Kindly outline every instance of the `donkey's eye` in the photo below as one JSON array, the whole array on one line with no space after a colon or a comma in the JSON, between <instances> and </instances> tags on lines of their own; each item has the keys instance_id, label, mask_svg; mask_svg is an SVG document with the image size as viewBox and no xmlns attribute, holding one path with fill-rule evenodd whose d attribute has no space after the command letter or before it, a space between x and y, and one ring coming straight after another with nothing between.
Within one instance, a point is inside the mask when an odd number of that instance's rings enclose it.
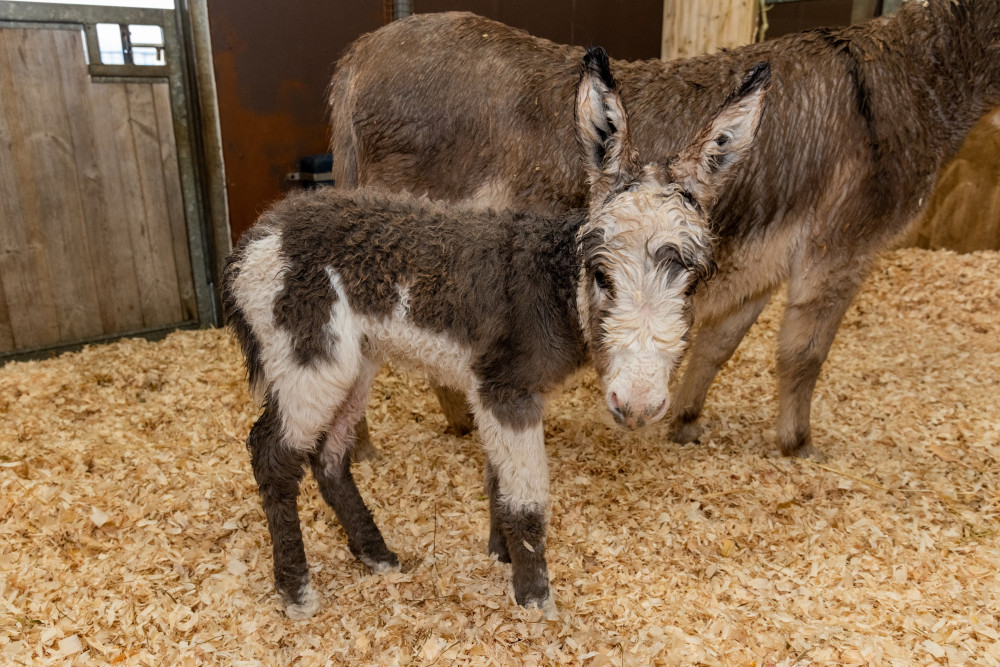
<instances>
[{"instance_id":1,"label":"donkey's eye","mask_svg":"<svg viewBox=\"0 0 1000 667\"><path fill-rule=\"evenodd\" d=\"M686 190L682 190L681 194L687 204L696 210L700 210L700 206L698 202L692 193Z\"/></svg>"},{"instance_id":2,"label":"donkey's eye","mask_svg":"<svg viewBox=\"0 0 1000 667\"><path fill-rule=\"evenodd\" d=\"M607 292L610 291L612 286L610 279L602 269L597 269L594 273L595 282L600 290Z\"/></svg>"}]
</instances>

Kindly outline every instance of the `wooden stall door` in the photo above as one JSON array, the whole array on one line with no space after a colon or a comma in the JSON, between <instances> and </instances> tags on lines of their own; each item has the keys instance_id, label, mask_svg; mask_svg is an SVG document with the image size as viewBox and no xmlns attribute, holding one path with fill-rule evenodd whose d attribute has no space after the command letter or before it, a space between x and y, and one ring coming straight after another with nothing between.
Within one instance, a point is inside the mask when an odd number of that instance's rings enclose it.
<instances>
[{"instance_id":1,"label":"wooden stall door","mask_svg":"<svg viewBox=\"0 0 1000 667\"><path fill-rule=\"evenodd\" d=\"M197 321L197 312L167 82L114 83L90 81L81 30L0 27L0 355L67 344L114 334L135 332Z\"/></svg>"}]
</instances>

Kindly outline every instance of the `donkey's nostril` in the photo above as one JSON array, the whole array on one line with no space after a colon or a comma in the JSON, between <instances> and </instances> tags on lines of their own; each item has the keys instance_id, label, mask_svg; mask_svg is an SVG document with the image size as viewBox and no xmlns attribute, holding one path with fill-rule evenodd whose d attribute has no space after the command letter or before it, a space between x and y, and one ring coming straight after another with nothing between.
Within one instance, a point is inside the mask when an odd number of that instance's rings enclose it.
<instances>
[{"instance_id":1,"label":"donkey's nostril","mask_svg":"<svg viewBox=\"0 0 1000 667\"><path fill-rule=\"evenodd\" d=\"M652 423L657 421L663 417L666 414L668 406L668 400L664 399L658 407L654 410L646 414L649 416L648 423Z\"/></svg>"}]
</instances>

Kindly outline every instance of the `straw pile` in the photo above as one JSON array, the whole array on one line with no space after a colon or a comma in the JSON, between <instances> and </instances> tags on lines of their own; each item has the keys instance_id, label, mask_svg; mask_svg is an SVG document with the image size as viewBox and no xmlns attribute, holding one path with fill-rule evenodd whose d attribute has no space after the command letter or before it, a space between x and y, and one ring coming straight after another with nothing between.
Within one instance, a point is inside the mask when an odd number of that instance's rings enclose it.
<instances>
[{"instance_id":1,"label":"straw pile","mask_svg":"<svg viewBox=\"0 0 1000 667\"><path fill-rule=\"evenodd\" d=\"M513 604L508 568L486 556L487 502L480 487L483 456L474 437L450 437L423 378L388 370L378 377L368 413L383 459L357 466L358 481L388 542L404 559L403 572L373 577L349 555L344 535L309 478L300 501L306 545L324 608L306 623L286 620L272 587L270 545L243 443L253 419L236 347L224 331L177 332L160 343L129 339L42 362L12 363L0 369L0 664L240 665L357 665L544 664L625 665L1000 664L1000 255L903 250L887 254L847 316L816 392L814 438L830 459L826 465L774 457L774 345L781 303L772 304L711 390L707 415L712 425L700 446L672 446L658 429L629 435L611 427L593 373L584 373L552 400L546 417L553 501L548 553L560 617L550 622Z\"/></svg>"}]
</instances>

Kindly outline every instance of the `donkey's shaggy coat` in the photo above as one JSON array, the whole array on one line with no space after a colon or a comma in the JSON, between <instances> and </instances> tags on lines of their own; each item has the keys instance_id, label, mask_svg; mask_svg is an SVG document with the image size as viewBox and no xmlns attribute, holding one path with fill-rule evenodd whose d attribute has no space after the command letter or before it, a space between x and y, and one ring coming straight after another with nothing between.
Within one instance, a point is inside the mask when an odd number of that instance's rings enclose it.
<instances>
[{"instance_id":1,"label":"donkey's shaggy coat","mask_svg":"<svg viewBox=\"0 0 1000 667\"><path fill-rule=\"evenodd\" d=\"M706 115L719 106L741 74L757 61L769 60L776 80L761 126L758 150L736 168L735 181L710 206L719 276L693 300L698 329L688 369L676 395L678 440L695 440L707 388L780 284L788 282L788 299L778 350L779 397L778 438L783 453L819 456L811 441L809 418L813 389L842 317L876 254L919 212L943 163L953 156L972 124L1000 101L1000 0L930 0L905 4L895 15L848 28L815 30L725 52L678 61L615 62L640 164L663 159L688 145ZM359 39L340 61L329 91L336 177L341 185L378 185L476 205L557 212L582 204L587 188L569 123L579 48L555 44L469 13L412 16Z\"/></svg>"}]
</instances>

